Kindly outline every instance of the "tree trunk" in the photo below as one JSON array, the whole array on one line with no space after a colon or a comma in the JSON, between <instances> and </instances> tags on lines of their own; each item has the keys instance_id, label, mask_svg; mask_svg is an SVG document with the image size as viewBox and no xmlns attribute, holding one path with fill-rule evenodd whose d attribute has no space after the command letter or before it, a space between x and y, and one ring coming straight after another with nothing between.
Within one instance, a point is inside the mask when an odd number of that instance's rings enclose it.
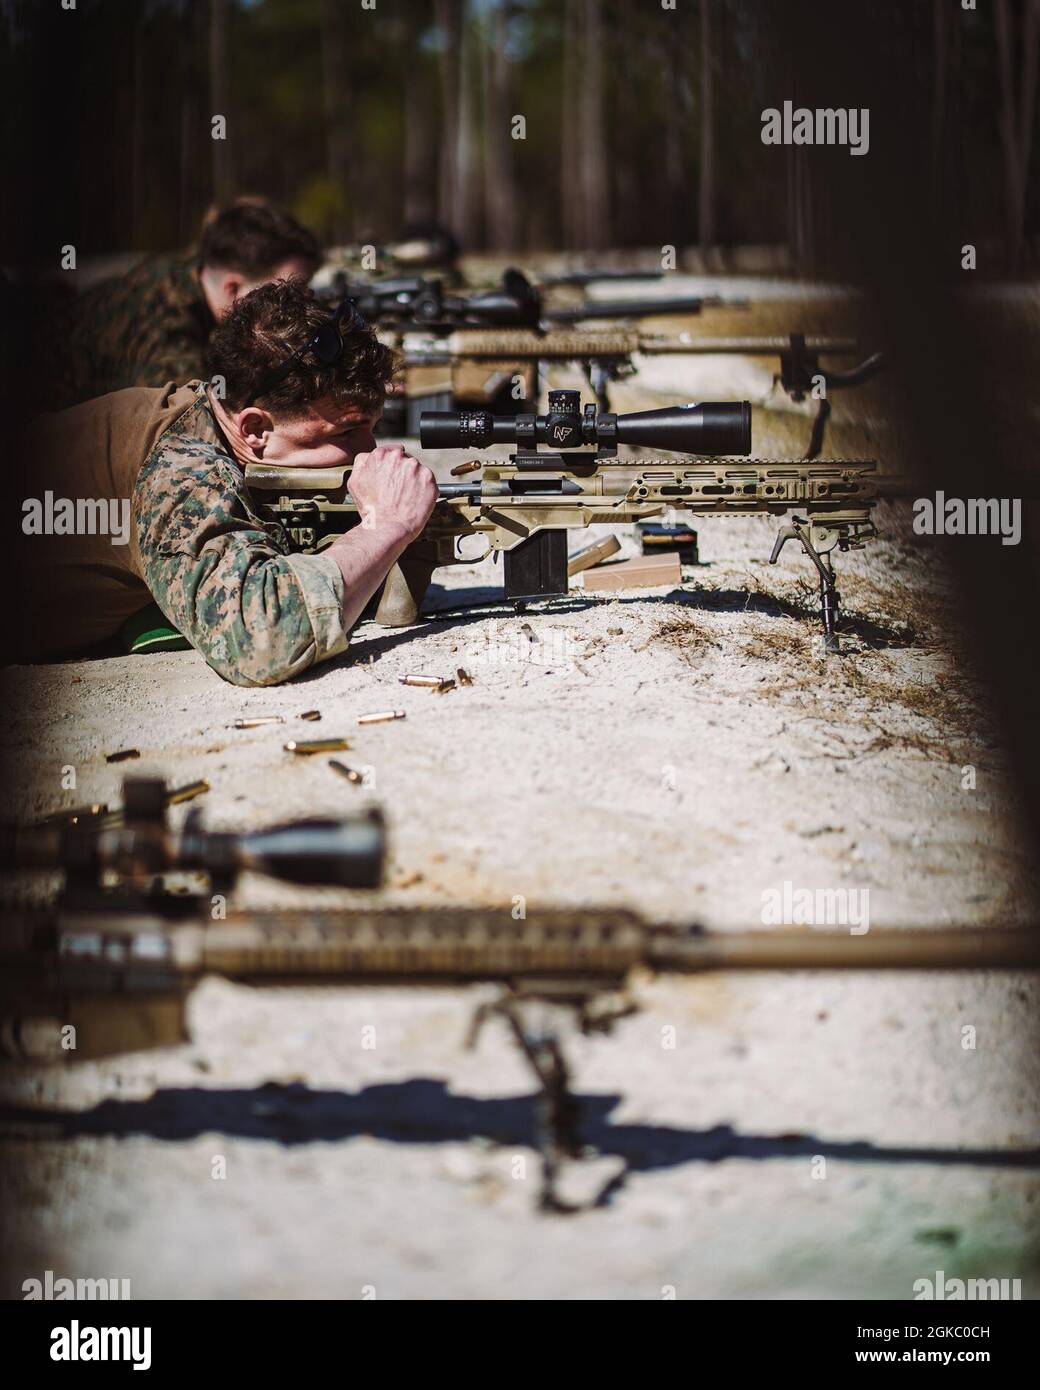
<instances>
[{"instance_id":1,"label":"tree trunk","mask_svg":"<svg viewBox=\"0 0 1040 1390\"><path fill-rule=\"evenodd\" d=\"M232 164L230 154L230 139L233 135L229 108L230 86L228 79L228 55L227 36L228 0L210 0L210 22L209 49L211 117L220 114L226 119L226 139L212 139L212 127L210 132L212 152L212 188L214 200L222 204L230 200L232 189Z\"/></svg>"},{"instance_id":2,"label":"tree trunk","mask_svg":"<svg viewBox=\"0 0 1040 1390\"><path fill-rule=\"evenodd\" d=\"M207 103L206 30L208 16L204 7L196 6L188 10L186 25L186 39L179 47L181 82L179 213L177 244L183 247L195 242L198 231L199 218L207 194L209 133L205 115Z\"/></svg>"},{"instance_id":3,"label":"tree trunk","mask_svg":"<svg viewBox=\"0 0 1040 1390\"><path fill-rule=\"evenodd\" d=\"M429 24L428 6L423 5L423 25L407 28L408 40L404 46L406 69L402 76L404 95L404 124L403 217L405 223L428 221L436 217L436 185L437 181L435 143L436 132L429 118L434 99L428 64L419 45Z\"/></svg>"},{"instance_id":4,"label":"tree trunk","mask_svg":"<svg viewBox=\"0 0 1040 1390\"><path fill-rule=\"evenodd\" d=\"M946 94L949 59L949 7L945 0L933 0L933 30L934 46L931 133L932 157L932 204L937 221L941 224L944 198L944 160L946 120Z\"/></svg>"},{"instance_id":5,"label":"tree trunk","mask_svg":"<svg viewBox=\"0 0 1040 1390\"><path fill-rule=\"evenodd\" d=\"M615 198L615 235L619 244L627 244L641 236L646 239L645 223L641 215L639 191L641 180L643 153L639 129L641 95L635 83L621 82L616 84L612 92L612 101L617 101L612 175ZM634 0L618 0L615 33L616 52L625 55L635 52L639 41Z\"/></svg>"},{"instance_id":6,"label":"tree trunk","mask_svg":"<svg viewBox=\"0 0 1040 1390\"><path fill-rule=\"evenodd\" d=\"M455 231L455 213L458 128L458 82L461 5L458 0L435 0L435 16L441 44L439 64L441 96L440 158L438 182L439 219Z\"/></svg>"},{"instance_id":7,"label":"tree trunk","mask_svg":"<svg viewBox=\"0 0 1040 1390\"><path fill-rule=\"evenodd\" d=\"M579 84L582 79L582 49L579 10L582 0L565 0L563 49L561 135L559 168L562 182L561 205L564 245L569 248L579 244L581 236L581 199L580 176L581 156L579 122Z\"/></svg>"},{"instance_id":8,"label":"tree trunk","mask_svg":"<svg viewBox=\"0 0 1040 1390\"><path fill-rule=\"evenodd\" d=\"M676 15L672 25L662 27L657 46L658 60L667 82L669 98L664 131L664 179L665 183L664 216L658 241L682 246L684 239L680 232L684 219L686 155L683 136L689 127L689 114L685 98L684 79L690 56L686 46L686 34L682 15Z\"/></svg>"},{"instance_id":9,"label":"tree trunk","mask_svg":"<svg viewBox=\"0 0 1040 1390\"><path fill-rule=\"evenodd\" d=\"M798 273L804 274L815 270L815 254L813 183L809 155L817 152L811 147L790 145L786 147L787 163L787 212L788 246L792 267ZM785 89L796 107L804 104L795 45L797 40L789 30L782 30L780 39L785 49Z\"/></svg>"},{"instance_id":10,"label":"tree trunk","mask_svg":"<svg viewBox=\"0 0 1040 1390\"><path fill-rule=\"evenodd\" d=\"M455 0L460 11L461 41L458 81L458 112L456 128L456 180L452 228L464 247L479 244L481 237L479 198L479 154L476 136L476 110L479 87L477 68L480 57L477 51L475 27L477 21L465 0Z\"/></svg>"},{"instance_id":11,"label":"tree trunk","mask_svg":"<svg viewBox=\"0 0 1040 1390\"><path fill-rule=\"evenodd\" d=\"M133 35L133 94L131 164L132 245L135 250L147 248L149 231L146 227L148 170L147 151L147 118L145 109L147 97L147 62L144 17L138 16Z\"/></svg>"},{"instance_id":12,"label":"tree trunk","mask_svg":"<svg viewBox=\"0 0 1040 1390\"><path fill-rule=\"evenodd\" d=\"M706 257L716 238L715 153L715 118L714 73L715 66L713 12L714 0L701 0L701 98L699 215L698 219L699 237L702 256Z\"/></svg>"},{"instance_id":13,"label":"tree trunk","mask_svg":"<svg viewBox=\"0 0 1040 1390\"><path fill-rule=\"evenodd\" d=\"M788 236L793 268L803 274L812 271L815 267L814 209L813 203L811 171L804 147L790 146L788 150Z\"/></svg>"},{"instance_id":14,"label":"tree trunk","mask_svg":"<svg viewBox=\"0 0 1040 1390\"><path fill-rule=\"evenodd\" d=\"M323 230L333 244L342 244L363 234L360 223L361 211L351 177L351 121L350 98L351 84L348 69L348 48L343 19L343 7L335 0L323 0L321 15L321 50L323 101L326 141L326 175L337 196L331 206L330 225Z\"/></svg>"},{"instance_id":15,"label":"tree trunk","mask_svg":"<svg viewBox=\"0 0 1040 1390\"><path fill-rule=\"evenodd\" d=\"M603 248L609 244L607 172L603 78L603 32L600 0L584 0L584 60L581 64L580 137L580 177L581 199L580 239L583 246L593 249Z\"/></svg>"},{"instance_id":16,"label":"tree trunk","mask_svg":"<svg viewBox=\"0 0 1040 1390\"><path fill-rule=\"evenodd\" d=\"M484 63L485 127L485 222L490 246L498 251L518 244L515 211L515 190L513 178L509 68L506 52L507 32L510 10L507 0L502 0L494 14L487 55Z\"/></svg>"},{"instance_id":17,"label":"tree trunk","mask_svg":"<svg viewBox=\"0 0 1040 1390\"><path fill-rule=\"evenodd\" d=\"M1035 115L1038 51L1040 40L1040 0L1024 0L1021 27L1021 64L1018 100L1015 91L1013 41L1009 0L995 0L995 24L1001 87L1000 124L1004 171L1008 266L1018 270L1023 259L1025 203Z\"/></svg>"}]
</instances>

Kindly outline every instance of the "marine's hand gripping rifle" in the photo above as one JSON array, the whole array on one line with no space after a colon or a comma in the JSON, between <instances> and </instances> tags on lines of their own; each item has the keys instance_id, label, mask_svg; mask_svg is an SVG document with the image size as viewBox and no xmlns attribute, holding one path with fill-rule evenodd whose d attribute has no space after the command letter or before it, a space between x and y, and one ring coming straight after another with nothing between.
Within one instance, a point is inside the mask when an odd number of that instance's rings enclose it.
<instances>
[{"instance_id":1,"label":"marine's hand gripping rifle","mask_svg":"<svg viewBox=\"0 0 1040 1390\"><path fill-rule=\"evenodd\" d=\"M873 461L770 461L741 459L751 450L751 406L746 402L688 404L626 415L598 414L591 403L582 410L578 391L551 391L547 416L497 417L484 412L425 413L420 421L423 448L484 448L507 441L518 446L507 462L489 460L479 482L441 485L440 499L422 536L389 574L375 617L390 626L411 624L436 566L473 562L490 553L503 553L505 596L514 602L568 593L566 530L597 524L622 525L679 513L738 516L800 512L782 529L771 558L774 563L786 538L799 541L818 573L826 647L837 648L838 599L832 562L833 551L857 548L877 532L871 515L880 496L905 492L903 479L880 480ZM314 470L250 464L245 477L263 513L282 524L293 549L318 551L361 520L348 492L349 469ZM618 456L621 445L689 453L692 457L668 458L645 451L628 460ZM482 539L483 552L461 554L460 543L473 535Z\"/></svg>"}]
</instances>

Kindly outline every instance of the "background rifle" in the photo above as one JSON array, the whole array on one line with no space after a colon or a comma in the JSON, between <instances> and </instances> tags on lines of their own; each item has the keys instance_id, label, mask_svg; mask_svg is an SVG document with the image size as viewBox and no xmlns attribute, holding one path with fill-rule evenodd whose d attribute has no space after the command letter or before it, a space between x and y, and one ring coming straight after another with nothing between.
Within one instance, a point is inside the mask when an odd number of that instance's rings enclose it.
<instances>
[{"instance_id":1,"label":"background rifle","mask_svg":"<svg viewBox=\"0 0 1040 1390\"><path fill-rule=\"evenodd\" d=\"M351 298L368 321L392 331L406 368L433 365L457 367L471 362L494 361L505 387L531 363L535 382L542 362L567 360L580 362L601 412L610 410L609 382L634 374L633 354L696 353L716 352L776 355L780 358L779 384L798 402L811 392L818 403L806 458L815 458L821 451L832 389L860 384L872 378L883 365L882 353L873 354L845 372L821 367L820 354L856 353L856 341L845 338L765 337L694 339L686 335L672 339L629 332L559 331L586 321L700 313L707 307L747 307L748 300L705 297L584 302L568 306L546 306L538 290L519 270L507 269L499 286L464 296L445 294L441 280L412 277L356 283L340 272L323 293L334 299ZM390 396L382 433L402 433L404 400ZM420 330L429 336L427 344L408 343L404 335ZM528 381L527 398L532 401L537 393ZM602 278L595 272L573 272L591 278ZM657 272L645 272L643 278L656 278ZM441 349L437 340L446 338L448 343ZM465 407L464 399L450 403Z\"/></svg>"},{"instance_id":2,"label":"background rifle","mask_svg":"<svg viewBox=\"0 0 1040 1390\"><path fill-rule=\"evenodd\" d=\"M537 372L546 362L579 362L602 414L610 410L609 383L636 374L635 355L719 354L761 355L779 357L780 369L775 379L794 400L800 401L822 384L805 459L818 457L831 409L829 397L831 390L866 382L876 375L883 365L883 355L876 352L846 371L822 367L820 356L857 354L858 344L854 338L790 336L694 337L687 333L671 337L620 328L605 331L527 330L458 330L443 340L432 336L424 343L408 337L402 350L405 368L438 365L459 366L465 363L486 363L511 384L524 363L533 363Z\"/></svg>"},{"instance_id":3,"label":"background rifle","mask_svg":"<svg viewBox=\"0 0 1040 1390\"><path fill-rule=\"evenodd\" d=\"M455 563L471 564L496 551L503 554L505 598L515 601L568 593L567 530L598 524L618 525L664 517L671 513L743 516L755 513L792 516L780 529L769 560L775 563L786 540L797 540L813 564L819 577L825 648L836 651L839 602L832 560L833 551L858 548L876 533L872 511L882 496L916 495L911 479L879 477L874 461L746 461L733 457L712 461L712 455L747 455L751 449L751 406L748 402L704 403L622 415L598 414L592 403L581 409L578 391L554 391L547 416L496 417L485 412L433 412L422 416L420 436L423 448L483 449L494 443L516 442L519 446L507 461L488 460L478 482L440 485L440 498L423 534L389 574L375 618L389 626L414 623L435 567ZM264 514L282 524L292 546L301 551L318 551L360 520L348 491L349 469L288 469L262 464L246 468L246 481ZM645 453L625 461L617 456L623 444L697 454L672 460ZM483 538L484 553L461 555L459 542L472 535Z\"/></svg>"},{"instance_id":4,"label":"background rifle","mask_svg":"<svg viewBox=\"0 0 1040 1390\"><path fill-rule=\"evenodd\" d=\"M163 793L162 783L127 780L125 824L116 834L77 823L73 835L41 838L36 826L4 839L3 867L65 869L67 885L54 911L6 908L0 915L0 1002L8 1044L18 1052L31 1020L51 1020L66 1057L100 1056L186 1041L186 1002L194 986L208 973L249 985L428 985L497 983L501 994L475 1009L468 1045L488 1018L502 1017L537 1079L543 1207L565 1209L554 1188L562 1160L581 1152L580 1117L557 1027L546 1023L547 1005L574 1017L584 1033L605 1032L637 1008L630 989L637 972L692 974L710 970L815 969L1031 969L1040 967L1040 933L1031 930L967 929L869 931L862 935L812 929L709 933L696 926L652 926L625 910L544 910L516 923L507 909L467 908L231 912L214 921L209 890L187 895L153 891L152 871L200 870L224 876L229 863L307 882L320 861L323 883L335 877L377 887L383 848L378 816L346 822L339 848L332 850L313 823L297 825L292 846L281 827L282 847L256 855L256 835L207 837L166 831L155 814ZM115 871L119 888L100 887L102 873ZM255 846L244 856L225 852L230 844Z\"/></svg>"},{"instance_id":5,"label":"background rifle","mask_svg":"<svg viewBox=\"0 0 1040 1390\"><path fill-rule=\"evenodd\" d=\"M592 269L570 270L560 273L539 276L538 284L547 288L562 287L582 288L594 283L612 281L661 281L664 277L664 270L641 269L590 268Z\"/></svg>"},{"instance_id":6,"label":"background rifle","mask_svg":"<svg viewBox=\"0 0 1040 1390\"><path fill-rule=\"evenodd\" d=\"M585 319L628 318L655 315L695 315L708 306L746 306L747 302L710 296L610 301L587 301L577 306L546 305L538 289L521 271L507 268L498 287L462 295L445 293L443 282L438 278L404 277L373 281L353 281L339 272L322 296L332 299L352 298L362 315L373 325L391 326L400 330L421 329L445 334L464 327L508 327L533 328L555 322L572 323Z\"/></svg>"}]
</instances>

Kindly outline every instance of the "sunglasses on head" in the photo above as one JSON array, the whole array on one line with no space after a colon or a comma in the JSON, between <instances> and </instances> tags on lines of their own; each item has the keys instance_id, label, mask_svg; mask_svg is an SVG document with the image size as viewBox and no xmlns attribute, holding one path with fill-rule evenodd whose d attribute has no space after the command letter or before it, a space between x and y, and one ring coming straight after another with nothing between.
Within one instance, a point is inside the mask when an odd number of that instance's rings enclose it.
<instances>
[{"instance_id":1,"label":"sunglasses on head","mask_svg":"<svg viewBox=\"0 0 1040 1390\"><path fill-rule=\"evenodd\" d=\"M328 367L339 361L343 353L343 333L356 331L367 327L366 321L359 311L353 299L345 299L336 307L331 318L319 328L313 336L276 367L262 377L252 393L252 400L256 401L281 382L293 371L306 356L312 356L321 366Z\"/></svg>"}]
</instances>

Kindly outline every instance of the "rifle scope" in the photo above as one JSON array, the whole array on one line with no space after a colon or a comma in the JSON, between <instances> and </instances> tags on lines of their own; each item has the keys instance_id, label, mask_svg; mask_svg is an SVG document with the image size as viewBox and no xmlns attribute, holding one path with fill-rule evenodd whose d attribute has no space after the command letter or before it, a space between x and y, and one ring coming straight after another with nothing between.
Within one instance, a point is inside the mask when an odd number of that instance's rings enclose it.
<instances>
[{"instance_id":1,"label":"rifle scope","mask_svg":"<svg viewBox=\"0 0 1040 1390\"><path fill-rule=\"evenodd\" d=\"M204 830L192 816L180 832L170 829L162 820L152 788L162 786L143 779L135 785L128 782L128 811L135 799L148 815L130 814L123 825L95 827L87 820L72 825L0 826L0 871L27 869L61 869L78 880L97 879L107 871L138 883L169 871L198 871L220 880L232 881L239 872L250 870L298 884L325 884L356 888L375 888L381 884L385 847L383 817L376 810L342 819L308 819L243 833Z\"/></svg>"},{"instance_id":2,"label":"rifle scope","mask_svg":"<svg viewBox=\"0 0 1040 1390\"><path fill-rule=\"evenodd\" d=\"M185 830L180 837L178 867L192 867L219 876L232 876L241 870L251 870L290 882L302 884L324 884L358 888L377 888L381 883L384 852L384 832L381 817L372 813L339 820L327 819L302 820L243 834Z\"/></svg>"},{"instance_id":3,"label":"rifle scope","mask_svg":"<svg viewBox=\"0 0 1040 1390\"><path fill-rule=\"evenodd\" d=\"M582 415L579 391L559 390L549 392L549 414L499 417L483 411L425 412L420 416L420 442L426 448L486 448L500 442L532 446L543 442L555 449L571 449L595 444L608 454L621 444L699 455L748 455L751 451L751 406L749 402L712 402L678 405L655 410L618 415L609 412L597 416L594 404L587 404Z\"/></svg>"}]
</instances>

